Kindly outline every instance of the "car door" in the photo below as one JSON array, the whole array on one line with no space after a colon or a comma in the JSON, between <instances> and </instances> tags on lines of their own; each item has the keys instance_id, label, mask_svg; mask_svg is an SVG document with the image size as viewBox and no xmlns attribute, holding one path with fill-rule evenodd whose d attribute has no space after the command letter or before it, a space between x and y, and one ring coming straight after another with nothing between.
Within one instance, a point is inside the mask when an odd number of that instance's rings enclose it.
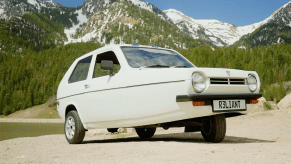
<instances>
[{"instance_id":1,"label":"car door","mask_svg":"<svg viewBox=\"0 0 291 164\"><path fill-rule=\"evenodd\" d=\"M94 66L90 72L90 76L87 80L87 88L85 93L82 97L83 100L82 107L85 111L83 115L84 120L88 127L93 126L96 128L103 126L110 127L120 127L125 126L120 123L125 121L130 118L130 114L127 105L127 99L125 86L126 86L124 75L124 72L114 52L112 51L108 51L94 56L93 63ZM101 70L101 60L109 60L113 61L114 65L113 75L110 75L110 72L108 71ZM111 124L113 120L116 123Z\"/></svg>"},{"instance_id":2,"label":"car door","mask_svg":"<svg viewBox=\"0 0 291 164\"><path fill-rule=\"evenodd\" d=\"M89 72L92 59L92 56L90 56L79 60L75 66L67 82L68 84L66 85L67 89L66 90L68 97L70 97L72 102L76 102L75 100L77 100L82 101L80 99L82 94L86 91L86 86L87 82L88 72ZM77 102L76 104L79 104L78 101Z\"/></svg>"}]
</instances>

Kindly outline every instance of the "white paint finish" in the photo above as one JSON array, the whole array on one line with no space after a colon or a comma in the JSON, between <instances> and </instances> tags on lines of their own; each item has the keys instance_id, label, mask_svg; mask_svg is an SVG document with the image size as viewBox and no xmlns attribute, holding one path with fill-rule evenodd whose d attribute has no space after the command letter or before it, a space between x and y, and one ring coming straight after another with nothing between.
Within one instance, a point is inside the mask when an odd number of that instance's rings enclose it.
<instances>
[{"instance_id":1,"label":"white paint finish","mask_svg":"<svg viewBox=\"0 0 291 164\"><path fill-rule=\"evenodd\" d=\"M138 125L138 126L154 124L160 123L171 122L174 120L180 120L193 118L198 117L208 116L216 114L220 114L218 113L213 113L212 111L212 107L210 106L193 107L192 102L178 102L180 103L176 103L178 107L179 110L176 110L169 112L153 116L144 117L134 118L131 119L133 125Z\"/></svg>"},{"instance_id":2,"label":"white paint finish","mask_svg":"<svg viewBox=\"0 0 291 164\"><path fill-rule=\"evenodd\" d=\"M179 110L179 108L176 102L176 97L178 93L182 94L183 89L180 89L180 85L181 86L186 83L182 82L172 82L174 83L169 83L150 85L145 86L133 87L127 89L128 101L129 99L128 106L130 110L131 108L131 114L132 118L154 117L158 115L160 115L164 113L175 112L173 111ZM155 120L158 121L160 120Z\"/></svg>"},{"instance_id":3,"label":"white paint finish","mask_svg":"<svg viewBox=\"0 0 291 164\"><path fill-rule=\"evenodd\" d=\"M209 80L210 77L225 78L229 77L226 71L230 71L230 78L247 78L249 74L256 75L258 83L260 81L256 72L231 69L209 68L147 68L143 69L130 67L127 62L119 46L130 46L128 45L110 45L91 52L77 59L71 66L59 85L57 97L59 102L58 111L63 120L65 117L65 110L68 105L74 105L77 109L81 119L86 129L105 128L130 127L168 122L217 114L212 112L212 106L193 107L192 102L176 102L176 96L181 95L196 94L192 88L191 79L192 72L199 72L203 74L207 80L207 90L201 94L250 93L247 85L210 85ZM92 78L96 55L109 51L113 51L116 55L120 63L121 67L120 71L113 76L105 76L96 78ZM92 55L93 56L87 80L68 85L68 80L78 61ZM84 84L90 85L90 88L85 89ZM258 94L259 88L256 92Z\"/></svg>"},{"instance_id":4,"label":"white paint finish","mask_svg":"<svg viewBox=\"0 0 291 164\"><path fill-rule=\"evenodd\" d=\"M120 62L121 68L118 73L113 76L108 76L110 75L99 77L93 78L93 72L94 68L90 68L89 77L86 84L90 85L83 97L79 103L83 110L82 111L85 125L87 123L118 120L129 119L130 117L129 113L129 109L127 105L127 97L125 88L126 86L126 71L126 67L124 67L124 61ZM92 64L94 64L99 53L95 53ZM122 57L118 56L118 60ZM108 49L104 51L110 51ZM114 52L114 49L110 50Z\"/></svg>"}]
</instances>

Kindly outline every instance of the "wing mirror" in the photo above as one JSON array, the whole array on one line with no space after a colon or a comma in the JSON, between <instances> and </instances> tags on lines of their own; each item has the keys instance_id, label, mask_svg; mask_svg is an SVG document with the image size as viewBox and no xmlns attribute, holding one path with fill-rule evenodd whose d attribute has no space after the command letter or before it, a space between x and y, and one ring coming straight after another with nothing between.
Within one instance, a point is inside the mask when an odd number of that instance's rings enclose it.
<instances>
[{"instance_id":1,"label":"wing mirror","mask_svg":"<svg viewBox=\"0 0 291 164\"><path fill-rule=\"evenodd\" d=\"M101 68L102 70L106 70L110 71L110 74L112 77L113 73L113 61L107 60L102 60L101 63Z\"/></svg>"}]
</instances>

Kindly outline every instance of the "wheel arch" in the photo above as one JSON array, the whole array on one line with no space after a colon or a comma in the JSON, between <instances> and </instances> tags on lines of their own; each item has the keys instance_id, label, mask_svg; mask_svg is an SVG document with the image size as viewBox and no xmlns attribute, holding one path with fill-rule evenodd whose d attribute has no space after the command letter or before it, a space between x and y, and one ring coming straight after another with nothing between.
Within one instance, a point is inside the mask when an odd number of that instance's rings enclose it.
<instances>
[{"instance_id":1,"label":"wheel arch","mask_svg":"<svg viewBox=\"0 0 291 164\"><path fill-rule=\"evenodd\" d=\"M74 110L78 112L79 113L76 107L74 106L76 105L71 104L67 106L65 111L65 115L66 117L69 112Z\"/></svg>"},{"instance_id":2,"label":"wheel arch","mask_svg":"<svg viewBox=\"0 0 291 164\"><path fill-rule=\"evenodd\" d=\"M79 111L77 106L73 103L69 103L69 106L68 104L65 110L65 118L70 111L74 111L75 110L78 114L80 119L83 124L84 128L87 128L85 123L84 123L82 115Z\"/></svg>"}]
</instances>

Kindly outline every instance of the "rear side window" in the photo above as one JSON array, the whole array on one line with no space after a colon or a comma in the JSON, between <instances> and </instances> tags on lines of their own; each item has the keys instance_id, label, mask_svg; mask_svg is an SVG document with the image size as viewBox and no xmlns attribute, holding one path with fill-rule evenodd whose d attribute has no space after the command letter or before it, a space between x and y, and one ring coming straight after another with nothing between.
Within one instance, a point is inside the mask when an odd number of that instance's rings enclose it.
<instances>
[{"instance_id":1,"label":"rear side window","mask_svg":"<svg viewBox=\"0 0 291 164\"><path fill-rule=\"evenodd\" d=\"M88 57L79 61L74 70L69 80L69 83L72 83L84 80L86 80L88 75L90 65L92 57L91 55L90 57Z\"/></svg>"}]
</instances>

